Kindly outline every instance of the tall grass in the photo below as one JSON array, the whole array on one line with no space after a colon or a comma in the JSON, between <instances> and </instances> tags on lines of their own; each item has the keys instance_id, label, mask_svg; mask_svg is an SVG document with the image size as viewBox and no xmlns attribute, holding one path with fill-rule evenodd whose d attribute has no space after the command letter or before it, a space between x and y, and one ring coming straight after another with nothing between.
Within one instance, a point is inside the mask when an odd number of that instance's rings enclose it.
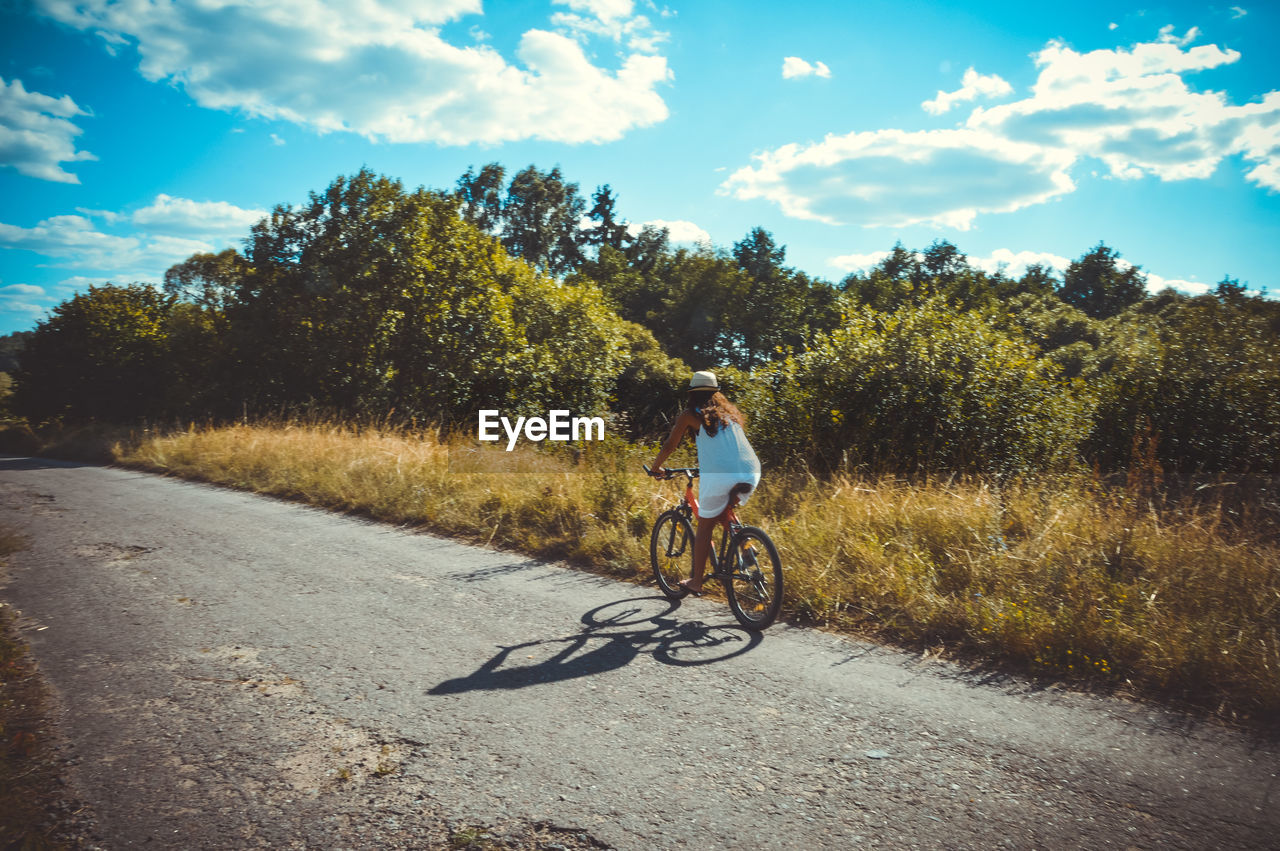
<instances>
[{"instance_id":1,"label":"tall grass","mask_svg":"<svg viewBox=\"0 0 1280 851\"><path fill-rule=\"evenodd\" d=\"M1280 718L1280 547L1268 522L1225 516L1221 506L1188 500L1156 509L1133 489L1107 490L1087 475L997 484L981 480L928 483L767 475L744 518L771 531L784 559L789 614L831 627L871 632L901 643L1077 683L1113 686L1270 724ZM275 495L539 555L577 561L624 577L648 577L648 530L658 511L678 497L676 484L650 481L639 469L655 452L617 440L560 453L482 449L463 439L444 440L437 433L328 425L263 424L205 428L147 436L116 449L117 460L131 465Z\"/></svg>"}]
</instances>

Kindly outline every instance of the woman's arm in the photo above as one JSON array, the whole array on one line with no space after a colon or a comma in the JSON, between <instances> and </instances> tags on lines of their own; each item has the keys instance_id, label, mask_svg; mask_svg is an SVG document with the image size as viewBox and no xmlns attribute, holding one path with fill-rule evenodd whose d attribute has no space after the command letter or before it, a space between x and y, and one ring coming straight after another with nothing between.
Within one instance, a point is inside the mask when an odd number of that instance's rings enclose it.
<instances>
[{"instance_id":1,"label":"woman's arm","mask_svg":"<svg viewBox=\"0 0 1280 851\"><path fill-rule=\"evenodd\" d=\"M659 452L652 466L652 470L655 475L660 475L663 471L663 463L675 450L688 430L699 426L698 416L685 409L677 419L669 436Z\"/></svg>"}]
</instances>

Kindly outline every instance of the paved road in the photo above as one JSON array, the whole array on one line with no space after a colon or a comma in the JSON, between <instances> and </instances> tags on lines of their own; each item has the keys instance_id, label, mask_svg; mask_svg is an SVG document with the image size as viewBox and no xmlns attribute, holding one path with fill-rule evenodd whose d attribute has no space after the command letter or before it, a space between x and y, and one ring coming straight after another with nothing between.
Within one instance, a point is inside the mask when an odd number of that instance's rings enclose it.
<instances>
[{"instance_id":1,"label":"paved road","mask_svg":"<svg viewBox=\"0 0 1280 851\"><path fill-rule=\"evenodd\" d=\"M0 523L25 531L31 546L15 556L3 596L22 610L27 638L62 707L58 718L72 757L69 780L95 813L107 848L414 847L428 810L480 823L527 820L574 826L620 849L926 847L1151 848L1274 847L1280 832L1279 747L1124 701L1038 690L1012 680L982 681L949 666L819 632L775 626L760 639L738 630L724 604L701 599L673 607L646 588L256 496L122 470L31 459L0 459Z\"/></svg>"}]
</instances>

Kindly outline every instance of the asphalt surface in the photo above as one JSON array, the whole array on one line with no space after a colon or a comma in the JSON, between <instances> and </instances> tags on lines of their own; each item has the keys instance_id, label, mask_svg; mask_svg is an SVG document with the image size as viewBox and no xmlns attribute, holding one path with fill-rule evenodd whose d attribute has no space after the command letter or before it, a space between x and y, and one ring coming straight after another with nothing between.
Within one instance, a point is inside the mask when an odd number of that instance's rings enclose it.
<instances>
[{"instance_id":1,"label":"asphalt surface","mask_svg":"<svg viewBox=\"0 0 1280 851\"><path fill-rule=\"evenodd\" d=\"M92 813L102 848L421 848L427 815L442 812L467 823L539 822L572 828L619 849L700 848L1275 848L1280 836L1280 746L1134 702L1035 687L1009 678L982 678L946 664L819 632L777 625L760 637L739 630L723 602L705 599L669 604L654 589L252 495L135 472L37 459L0 458L0 522L27 535L0 595L21 611L23 633L53 691L70 784Z\"/></svg>"}]
</instances>

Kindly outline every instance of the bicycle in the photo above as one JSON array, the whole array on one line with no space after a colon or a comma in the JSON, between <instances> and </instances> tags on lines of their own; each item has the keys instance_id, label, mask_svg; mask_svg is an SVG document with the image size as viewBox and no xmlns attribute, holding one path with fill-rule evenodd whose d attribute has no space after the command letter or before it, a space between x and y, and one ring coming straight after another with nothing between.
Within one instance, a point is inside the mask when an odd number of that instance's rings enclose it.
<instances>
[{"instance_id":1,"label":"bicycle","mask_svg":"<svg viewBox=\"0 0 1280 851\"><path fill-rule=\"evenodd\" d=\"M763 530L742 524L731 505L721 522L724 527L719 554L713 542L709 555L710 578L718 579L725 589L730 608L740 624L748 630L757 631L767 628L778 616L782 604L783 584L781 561L774 543ZM667 598L678 601L690 592L678 583L692 574L694 531L690 520L697 514L698 504L692 489L693 480L699 476L699 468L670 468L661 479L670 479L678 475L686 476L685 492L679 504L659 515L652 530L650 545L651 566L657 583ZM654 475L648 466L644 465L646 474ZM681 565L687 553L687 569Z\"/></svg>"}]
</instances>

